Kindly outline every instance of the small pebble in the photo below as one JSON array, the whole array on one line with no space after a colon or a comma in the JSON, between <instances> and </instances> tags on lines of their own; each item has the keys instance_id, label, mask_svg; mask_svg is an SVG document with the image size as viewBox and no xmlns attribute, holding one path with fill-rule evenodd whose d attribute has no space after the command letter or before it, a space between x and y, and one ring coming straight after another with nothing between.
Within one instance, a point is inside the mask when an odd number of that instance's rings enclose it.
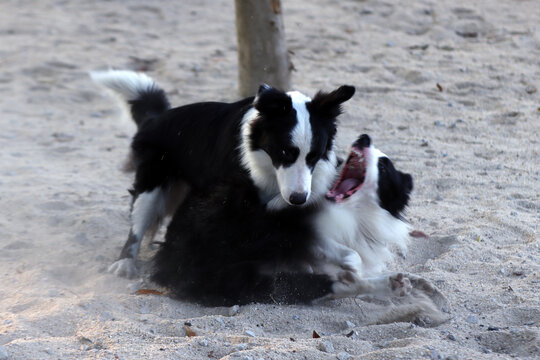
<instances>
[{"instance_id":1,"label":"small pebble","mask_svg":"<svg viewBox=\"0 0 540 360\"><path fill-rule=\"evenodd\" d=\"M229 309L229 316L233 316L239 313L239 311L240 307L237 305L235 305L230 308Z\"/></svg>"},{"instance_id":2,"label":"small pebble","mask_svg":"<svg viewBox=\"0 0 540 360\"><path fill-rule=\"evenodd\" d=\"M324 352L329 353L333 353L335 350L333 345L332 342L328 341L322 341L322 342L318 344L317 349Z\"/></svg>"},{"instance_id":3,"label":"small pebble","mask_svg":"<svg viewBox=\"0 0 540 360\"><path fill-rule=\"evenodd\" d=\"M251 337L255 337L256 335L253 331L249 330L247 330L246 329L245 334Z\"/></svg>"},{"instance_id":4,"label":"small pebble","mask_svg":"<svg viewBox=\"0 0 540 360\"><path fill-rule=\"evenodd\" d=\"M419 146L423 147L427 147L429 144L427 140L426 139L422 139L421 141L421 145Z\"/></svg>"},{"instance_id":5,"label":"small pebble","mask_svg":"<svg viewBox=\"0 0 540 360\"><path fill-rule=\"evenodd\" d=\"M434 360L438 360L443 358L442 357L439 352L435 349L434 349L430 351L430 359Z\"/></svg>"},{"instance_id":6,"label":"small pebble","mask_svg":"<svg viewBox=\"0 0 540 360\"><path fill-rule=\"evenodd\" d=\"M531 85L528 85L525 90L528 94L532 94L537 92L537 88Z\"/></svg>"},{"instance_id":7,"label":"small pebble","mask_svg":"<svg viewBox=\"0 0 540 360\"><path fill-rule=\"evenodd\" d=\"M370 8L367 7L363 8L360 12L361 15L368 15L373 13L373 10Z\"/></svg>"},{"instance_id":8,"label":"small pebble","mask_svg":"<svg viewBox=\"0 0 540 360\"><path fill-rule=\"evenodd\" d=\"M341 352L337 355L337 359L340 360L348 360L352 359L352 356L346 352Z\"/></svg>"},{"instance_id":9,"label":"small pebble","mask_svg":"<svg viewBox=\"0 0 540 360\"><path fill-rule=\"evenodd\" d=\"M8 353L6 348L1 346L0 347L0 360L7 360L8 358Z\"/></svg>"},{"instance_id":10,"label":"small pebble","mask_svg":"<svg viewBox=\"0 0 540 360\"><path fill-rule=\"evenodd\" d=\"M471 324L477 324L478 322L478 318L473 314L469 315L465 320L467 322Z\"/></svg>"},{"instance_id":11,"label":"small pebble","mask_svg":"<svg viewBox=\"0 0 540 360\"><path fill-rule=\"evenodd\" d=\"M352 328L356 327L356 325L350 321L347 320L346 323L346 325L348 329L352 329Z\"/></svg>"},{"instance_id":12,"label":"small pebble","mask_svg":"<svg viewBox=\"0 0 540 360\"><path fill-rule=\"evenodd\" d=\"M512 216L516 216L519 214L515 211L513 211L509 214Z\"/></svg>"},{"instance_id":13,"label":"small pebble","mask_svg":"<svg viewBox=\"0 0 540 360\"><path fill-rule=\"evenodd\" d=\"M438 127L444 127L444 123L442 123L442 122L438 120L434 122L434 125Z\"/></svg>"},{"instance_id":14,"label":"small pebble","mask_svg":"<svg viewBox=\"0 0 540 360\"><path fill-rule=\"evenodd\" d=\"M208 345L208 341L205 339L203 339L199 341L199 344L204 347L207 347Z\"/></svg>"},{"instance_id":15,"label":"small pebble","mask_svg":"<svg viewBox=\"0 0 540 360\"><path fill-rule=\"evenodd\" d=\"M243 343L239 344L238 344L233 347L233 350L236 351L242 351L247 349L247 344Z\"/></svg>"},{"instance_id":16,"label":"small pebble","mask_svg":"<svg viewBox=\"0 0 540 360\"><path fill-rule=\"evenodd\" d=\"M457 339L454 334L450 333L449 333L446 338L452 341L457 341Z\"/></svg>"},{"instance_id":17,"label":"small pebble","mask_svg":"<svg viewBox=\"0 0 540 360\"><path fill-rule=\"evenodd\" d=\"M230 359L241 360L253 360L253 357L249 356L250 355L240 354L235 353L230 356Z\"/></svg>"}]
</instances>

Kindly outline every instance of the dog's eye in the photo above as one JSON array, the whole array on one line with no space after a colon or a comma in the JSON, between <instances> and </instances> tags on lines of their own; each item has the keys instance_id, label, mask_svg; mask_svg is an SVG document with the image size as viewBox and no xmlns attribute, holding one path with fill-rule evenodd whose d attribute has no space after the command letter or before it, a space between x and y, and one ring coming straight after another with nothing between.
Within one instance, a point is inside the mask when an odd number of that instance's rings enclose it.
<instances>
[{"instance_id":1,"label":"dog's eye","mask_svg":"<svg viewBox=\"0 0 540 360\"><path fill-rule=\"evenodd\" d=\"M290 148L283 148L280 153L283 162L288 163L293 163L296 159L299 153L299 149L292 147L288 147Z\"/></svg>"},{"instance_id":2,"label":"dog's eye","mask_svg":"<svg viewBox=\"0 0 540 360\"><path fill-rule=\"evenodd\" d=\"M380 158L378 163L379 173L381 174L385 174L387 171L387 167L391 166L390 165L390 160L387 158L385 157L381 157L383 158Z\"/></svg>"},{"instance_id":3,"label":"dog's eye","mask_svg":"<svg viewBox=\"0 0 540 360\"><path fill-rule=\"evenodd\" d=\"M306 157L306 161L307 165L311 168L313 168L321 156L318 154L314 152L309 152Z\"/></svg>"}]
</instances>

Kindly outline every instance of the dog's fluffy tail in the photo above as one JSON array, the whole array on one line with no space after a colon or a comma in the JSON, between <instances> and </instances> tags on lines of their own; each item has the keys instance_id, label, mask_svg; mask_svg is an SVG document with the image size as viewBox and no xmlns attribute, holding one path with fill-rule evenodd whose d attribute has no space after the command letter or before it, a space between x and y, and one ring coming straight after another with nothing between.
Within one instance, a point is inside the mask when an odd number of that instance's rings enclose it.
<instances>
[{"instance_id":1,"label":"dog's fluffy tail","mask_svg":"<svg viewBox=\"0 0 540 360\"><path fill-rule=\"evenodd\" d=\"M139 128L145 122L157 116L166 111L170 107L169 102L164 91L160 89L153 79L143 73L125 70L110 70L104 71L89 72L93 81L110 89L118 95L129 107L133 119Z\"/></svg>"}]
</instances>

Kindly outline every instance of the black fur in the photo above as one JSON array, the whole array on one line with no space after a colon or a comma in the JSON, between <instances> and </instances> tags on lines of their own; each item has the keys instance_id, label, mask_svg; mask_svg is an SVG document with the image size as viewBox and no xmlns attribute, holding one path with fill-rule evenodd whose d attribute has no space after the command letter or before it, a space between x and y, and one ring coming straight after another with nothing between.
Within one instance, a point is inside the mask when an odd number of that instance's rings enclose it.
<instances>
[{"instance_id":1,"label":"black fur","mask_svg":"<svg viewBox=\"0 0 540 360\"><path fill-rule=\"evenodd\" d=\"M377 192L380 206L396 218L401 219L403 211L408 204L411 193L413 189L413 180L411 175L400 171L395 168L391 160L387 157L380 157L377 164L378 170L378 185ZM371 144L371 139L367 134L363 134L354 142L353 146L359 148L369 147Z\"/></svg>"},{"instance_id":2,"label":"black fur","mask_svg":"<svg viewBox=\"0 0 540 360\"><path fill-rule=\"evenodd\" d=\"M397 218L401 218L401 214L408 203L410 195L413 188L413 183L412 176L397 170L390 159L386 157L381 157L378 162L379 177L378 182L378 195L381 207L388 211L393 216Z\"/></svg>"},{"instance_id":3,"label":"black fur","mask_svg":"<svg viewBox=\"0 0 540 360\"><path fill-rule=\"evenodd\" d=\"M145 122L155 118L163 113L171 107L164 91L156 86L144 92L140 93L138 98L135 100L129 101L132 117L137 126L140 127Z\"/></svg>"},{"instance_id":4,"label":"black fur","mask_svg":"<svg viewBox=\"0 0 540 360\"><path fill-rule=\"evenodd\" d=\"M238 131L243 114L250 108L253 98L248 98L232 104L211 102L192 104L169 110L153 120L143 124L133 139L132 146L137 171L134 187L137 194L174 181L183 180L198 189L206 188L223 176L244 174L239 165L237 148L239 144Z\"/></svg>"},{"instance_id":5,"label":"black fur","mask_svg":"<svg viewBox=\"0 0 540 360\"><path fill-rule=\"evenodd\" d=\"M303 263L311 261L309 249L315 238L311 222L312 215L318 210L312 207L289 207L277 212L268 212L260 202L256 188L250 182L237 181L215 186L212 192L192 192L179 208L168 227L165 242L154 258L153 280L172 289L175 295L211 306L241 304L256 302L269 303L307 303L331 293L332 281L327 275L313 274L293 270Z\"/></svg>"}]
</instances>

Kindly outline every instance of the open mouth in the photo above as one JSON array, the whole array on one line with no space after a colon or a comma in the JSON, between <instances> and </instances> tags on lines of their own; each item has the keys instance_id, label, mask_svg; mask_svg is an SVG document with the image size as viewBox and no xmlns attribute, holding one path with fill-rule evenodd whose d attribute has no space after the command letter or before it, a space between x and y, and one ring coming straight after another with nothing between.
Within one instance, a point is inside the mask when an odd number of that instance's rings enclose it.
<instances>
[{"instance_id":1,"label":"open mouth","mask_svg":"<svg viewBox=\"0 0 540 360\"><path fill-rule=\"evenodd\" d=\"M364 182L366 173L366 153L369 148L367 147L361 148L353 146L341 173L339 178L334 185L334 186L326 195L327 198L336 202L340 202L354 194L354 193L360 189Z\"/></svg>"}]
</instances>

